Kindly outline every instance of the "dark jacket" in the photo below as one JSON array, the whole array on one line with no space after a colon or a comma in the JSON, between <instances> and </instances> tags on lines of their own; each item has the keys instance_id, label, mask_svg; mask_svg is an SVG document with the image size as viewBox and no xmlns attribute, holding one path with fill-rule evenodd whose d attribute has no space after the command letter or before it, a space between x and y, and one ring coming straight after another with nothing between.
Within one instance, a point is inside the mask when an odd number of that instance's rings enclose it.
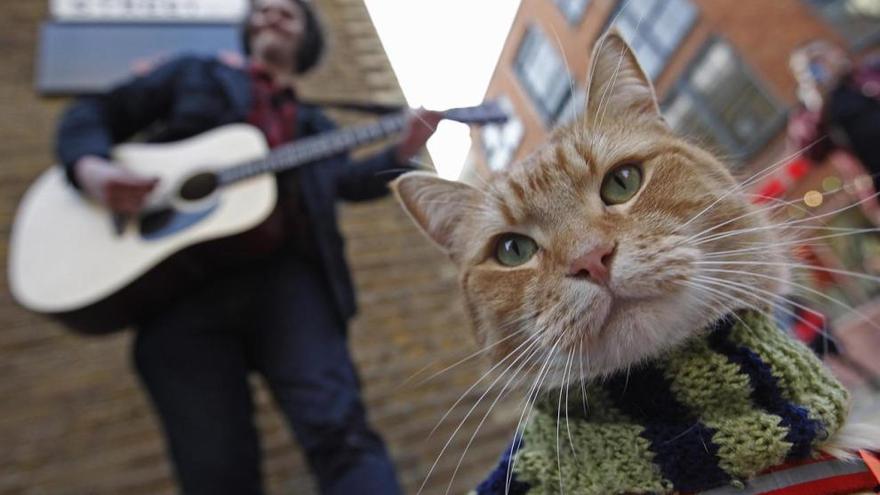
<instances>
[{"instance_id":1,"label":"dark jacket","mask_svg":"<svg viewBox=\"0 0 880 495\"><path fill-rule=\"evenodd\" d=\"M181 57L159 67L147 75L133 79L99 96L82 98L70 107L60 120L55 151L72 184L76 186L71 167L83 155L108 156L113 145L145 132L147 142L166 142L186 138L222 125L245 121L251 105L251 78L246 71L209 58ZM410 168L395 161L392 148L359 162L350 161L346 155L336 156L298 169L301 197L310 219L310 226L325 275L342 318L349 319L356 311L354 291L344 253L343 239L338 229L335 202L337 197L354 202L382 197L388 193L387 182ZM302 103L297 110L297 137L331 131L336 126L316 107Z\"/></svg>"}]
</instances>

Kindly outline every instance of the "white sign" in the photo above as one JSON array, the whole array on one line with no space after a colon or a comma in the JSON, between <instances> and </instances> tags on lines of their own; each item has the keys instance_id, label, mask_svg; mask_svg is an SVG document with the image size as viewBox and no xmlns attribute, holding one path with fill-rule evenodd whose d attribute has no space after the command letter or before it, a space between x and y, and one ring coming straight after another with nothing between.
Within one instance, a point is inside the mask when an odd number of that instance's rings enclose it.
<instances>
[{"instance_id":1,"label":"white sign","mask_svg":"<svg viewBox=\"0 0 880 495\"><path fill-rule=\"evenodd\" d=\"M248 10L249 0L50 0L50 10L54 19L60 21L160 21L200 21L237 22L243 20Z\"/></svg>"}]
</instances>

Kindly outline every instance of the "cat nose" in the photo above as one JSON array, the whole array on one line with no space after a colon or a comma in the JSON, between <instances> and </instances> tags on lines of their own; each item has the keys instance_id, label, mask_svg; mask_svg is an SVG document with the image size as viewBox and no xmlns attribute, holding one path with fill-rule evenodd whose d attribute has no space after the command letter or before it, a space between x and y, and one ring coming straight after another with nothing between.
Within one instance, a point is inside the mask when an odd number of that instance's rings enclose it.
<instances>
[{"instance_id":1,"label":"cat nose","mask_svg":"<svg viewBox=\"0 0 880 495\"><path fill-rule=\"evenodd\" d=\"M603 243L588 250L573 261L569 269L569 276L574 277L586 277L604 285L608 283L610 279L611 264L615 251L616 245L613 243Z\"/></svg>"}]
</instances>

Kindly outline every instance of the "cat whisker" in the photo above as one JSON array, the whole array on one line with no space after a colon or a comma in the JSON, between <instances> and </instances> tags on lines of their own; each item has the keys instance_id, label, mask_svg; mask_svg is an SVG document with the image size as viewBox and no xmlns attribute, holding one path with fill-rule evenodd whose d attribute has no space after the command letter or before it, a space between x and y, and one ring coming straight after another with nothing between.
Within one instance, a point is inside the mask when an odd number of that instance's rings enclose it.
<instances>
[{"instance_id":1,"label":"cat whisker","mask_svg":"<svg viewBox=\"0 0 880 495\"><path fill-rule=\"evenodd\" d=\"M495 347L529 330L529 327L524 327L512 333L492 344L484 347L437 372L415 383L414 387L420 386L447 372L456 367L480 356L491 350ZM414 373L394 389L397 390L405 386L418 375L422 373L436 363L430 363Z\"/></svg>"},{"instance_id":2,"label":"cat whisker","mask_svg":"<svg viewBox=\"0 0 880 495\"><path fill-rule=\"evenodd\" d=\"M880 195L880 191L859 201L826 213L810 218L792 221L772 226L753 227L752 229L759 230L766 230L772 228L778 228L783 225L797 225L806 222L834 216L855 207L859 206L867 201L876 199ZM734 235L738 232L750 230L748 229L740 229L739 231L735 231L716 234L713 236L708 236L698 240L694 245L698 245L711 240L722 239ZM699 236L693 236L687 240L690 241L695 240ZM715 227L716 228L730 222L730 220Z\"/></svg>"},{"instance_id":3,"label":"cat whisker","mask_svg":"<svg viewBox=\"0 0 880 495\"><path fill-rule=\"evenodd\" d=\"M802 323L822 337L822 342L825 354L828 350L828 343L832 342L839 345L836 339L828 332L824 328L820 328L812 322L802 317L787 307L774 302L770 306L783 312ZM814 311L787 298L773 294L770 295L783 300L792 305L808 312ZM705 277L706 282L722 285L729 282L711 277ZM768 319L773 320L774 316L762 309L756 308L752 308L765 315ZM731 314L745 326L751 328L737 313L731 311ZM747 288L742 290L749 294L752 288L745 286Z\"/></svg>"},{"instance_id":4,"label":"cat whisker","mask_svg":"<svg viewBox=\"0 0 880 495\"><path fill-rule=\"evenodd\" d=\"M544 375L551 369L548 367L553 360L558 345L562 339L562 334L557 336L553 345L548 351L545 359L531 388L527 394L524 406L515 430L515 436L518 436L520 444L522 441L522 435L531 416L532 409L537 398L540 393L540 386L543 382ZM511 456L508 465L508 473L506 487L509 488L516 462L516 456ZM512 450L516 450L520 447L516 447Z\"/></svg>"},{"instance_id":5,"label":"cat whisker","mask_svg":"<svg viewBox=\"0 0 880 495\"><path fill-rule=\"evenodd\" d=\"M603 89L603 94L596 111L599 117L597 127L601 128L606 114L609 107L610 100L607 96L613 91L618 79L620 70L622 66L625 55L628 48L623 47L618 58L618 63L612 76L610 84ZM640 14L634 30L636 33L640 33L642 23L647 14L647 10ZM619 15L625 8L621 8L618 12Z\"/></svg>"},{"instance_id":6,"label":"cat whisker","mask_svg":"<svg viewBox=\"0 0 880 495\"><path fill-rule=\"evenodd\" d=\"M559 390L557 408L556 433L557 464L559 477L560 493L564 494L565 491L562 476L561 457L560 434L560 429L562 405L563 391L566 381L566 372L567 368L564 367L562 381L563 385ZM571 358L571 350L569 353L569 361Z\"/></svg>"},{"instance_id":7,"label":"cat whisker","mask_svg":"<svg viewBox=\"0 0 880 495\"><path fill-rule=\"evenodd\" d=\"M725 287L748 297L753 297L753 291L757 290L762 293L778 300L780 299L796 307L806 311L812 311L811 309L792 300L783 296L754 288L745 284L741 284L712 277L701 277L697 280L717 286ZM805 319L789 308L774 301L764 301L772 307L790 316L803 323L827 339L836 342L833 336L811 322ZM750 309L757 311L765 315L772 320L774 316L755 305L751 305ZM736 314L732 312L737 319L741 319Z\"/></svg>"},{"instance_id":8,"label":"cat whisker","mask_svg":"<svg viewBox=\"0 0 880 495\"><path fill-rule=\"evenodd\" d=\"M571 447L572 458L579 463L579 459L577 453L574 443L571 429L569 413L569 391L570 387L568 381L571 376L571 371L574 359L575 348L572 346L570 350L562 380L563 386L560 390L560 402L557 416L557 446L558 466L560 481L560 488L562 493L566 492L562 480L561 453L561 448L559 442L559 429L561 422L560 413L562 406L562 394L564 389L565 397L565 415L566 429L570 447Z\"/></svg>"},{"instance_id":9,"label":"cat whisker","mask_svg":"<svg viewBox=\"0 0 880 495\"><path fill-rule=\"evenodd\" d=\"M585 380L584 368L583 363L584 356L583 349L583 339L579 339L579 360L580 372L579 381L581 386L583 409L584 407L584 417L587 417L588 413L587 396Z\"/></svg>"},{"instance_id":10,"label":"cat whisker","mask_svg":"<svg viewBox=\"0 0 880 495\"><path fill-rule=\"evenodd\" d=\"M479 404L492 388L504 375L503 372L488 386L486 390L466 413L446 442L429 470L417 493L420 494L429 480L431 475L456 435ZM527 355L531 356L534 354L528 354L535 345L535 352L540 351L539 340L536 335L527 340L492 368L493 369L510 357L517 356L511 363L505 371L513 367L516 363ZM440 425L456 406L470 391L488 375L488 373L476 381L453 405L441 419L428 436L433 434ZM529 345L524 351L520 352L521 347L531 340Z\"/></svg>"},{"instance_id":11,"label":"cat whisker","mask_svg":"<svg viewBox=\"0 0 880 495\"><path fill-rule=\"evenodd\" d=\"M864 233L865 228L854 228L838 227L815 225L796 225L788 223L766 225L759 227L751 227L729 231L715 236L710 236L691 245L700 245L704 243L744 234L763 231L825 231L854 233L852 234ZM867 228L867 230L875 232L880 231L878 228ZM776 241L762 243L768 245L776 245Z\"/></svg>"},{"instance_id":12,"label":"cat whisker","mask_svg":"<svg viewBox=\"0 0 880 495\"><path fill-rule=\"evenodd\" d=\"M700 265L742 265L765 266L775 266L819 271L829 273L854 277L878 283L880 283L880 277L870 275L862 273L847 270L830 268L804 264L779 262L745 261L735 261L697 261L693 264Z\"/></svg>"},{"instance_id":13,"label":"cat whisker","mask_svg":"<svg viewBox=\"0 0 880 495\"><path fill-rule=\"evenodd\" d=\"M719 203L731 195L739 193L744 189L750 185L774 173L780 168L786 165L794 158L800 155L826 138L824 136L819 138L800 149L782 158L776 162L765 168L756 172L746 179L738 182L737 186L729 190L716 199L716 200L678 227L678 229L682 229L713 208Z\"/></svg>"},{"instance_id":14,"label":"cat whisker","mask_svg":"<svg viewBox=\"0 0 880 495\"><path fill-rule=\"evenodd\" d=\"M762 246L767 247L771 246L802 245L806 242L866 233L875 233L880 232L880 228L875 227L859 228L852 228L798 225L777 224L775 225L768 225L761 227L752 227L733 230L717 237L704 239L689 245L698 246L710 242L755 232L764 231L824 231L837 232L837 234L817 237L798 239L792 235L791 240L781 241L762 241L745 243L751 247Z\"/></svg>"},{"instance_id":15,"label":"cat whisker","mask_svg":"<svg viewBox=\"0 0 880 495\"><path fill-rule=\"evenodd\" d=\"M458 471L469 449L482 426L491 413L495 406L504 395L507 390L517 377L519 373L525 366L528 362L527 358L513 371L512 375L504 385L486 411L470 437L461 455L451 476L445 493L448 495Z\"/></svg>"},{"instance_id":16,"label":"cat whisker","mask_svg":"<svg viewBox=\"0 0 880 495\"><path fill-rule=\"evenodd\" d=\"M763 215L774 210L780 210L789 205L781 204L774 204L749 210L747 212L726 220L720 223L712 225L697 233L693 234L685 239L682 243L688 243L694 241L700 241L729 233L731 231L725 231L715 234L707 235L716 230L743 219L758 215Z\"/></svg>"},{"instance_id":17,"label":"cat whisker","mask_svg":"<svg viewBox=\"0 0 880 495\"><path fill-rule=\"evenodd\" d=\"M788 241L751 243L749 248L742 248L733 250L712 252L702 255L706 258L709 258L734 254L741 254L755 252L766 252L768 248L774 247L795 246L808 246L827 247L827 244L815 243L812 242L860 234L880 232L879 228L864 228L862 229L857 229L845 232Z\"/></svg>"},{"instance_id":18,"label":"cat whisker","mask_svg":"<svg viewBox=\"0 0 880 495\"><path fill-rule=\"evenodd\" d=\"M794 208L803 213L813 218L815 217L815 212L802 206L803 202L803 199L788 200L788 201L756 193L741 192L741 196L764 200L781 206ZM839 188L834 190L825 192L830 195L840 191L843 188Z\"/></svg>"},{"instance_id":19,"label":"cat whisker","mask_svg":"<svg viewBox=\"0 0 880 495\"><path fill-rule=\"evenodd\" d=\"M678 284L690 287L699 292L710 300L710 302L717 304L726 313L732 313L736 311L733 307L729 306L724 299L719 297L719 294L730 300L734 299L729 295L719 291L716 293L709 290L704 285L694 281L677 281ZM705 301L696 301L701 305L713 312L717 310L718 308Z\"/></svg>"},{"instance_id":20,"label":"cat whisker","mask_svg":"<svg viewBox=\"0 0 880 495\"><path fill-rule=\"evenodd\" d=\"M596 68L597 68L598 57L594 57L590 62L590 65L588 73L588 78L586 85L588 96L593 92L590 89L593 84L595 75L597 72ZM614 16L607 25L614 26L631 1L632 0L625 0ZM599 46L594 49L594 54L602 51L607 38L604 37L600 38Z\"/></svg>"},{"instance_id":21,"label":"cat whisker","mask_svg":"<svg viewBox=\"0 0 880 495\"><path fill-rule=\"evenodd\" d=\"M801 289L807 292L815 295L833 303L838 306L849 311L858 316L864 321L876 329L880 330L880 325L874 322L860 311L846 303L819 291L805 285L768 275L757 273L738 270L714 269L704 268L703 270L708 272L733 274L751 276L780 282L786 285L790 285Z\"/></svg>"},{"instance_id":22,"label":"cat whisker","mask_svg":"<svg viewBox=\"0 0 880 495\"><path fill-rule=\"evenodd\" d=\"M551 24L550 28L555 40L557 44L557 48L562 57L563 63L566 69L569 81L570 98L574 98L575 88L575 84L571 74L571 69L565 49L555 28ZM571 117L574 118L575 109L573 107Z\"/></svg>"},{"instance_id":23,"label":"cat whisker","mask_svg":"<svg viewBox=\"0 0 880 495\"><path fill-rule=\"evenodd\" d=\"M490 376L492 372L500 366L508 359L516 355L516 353L528 344L529 349L533 344L536 345L540 342L540 334L536 333L525 340L520 344L510 353L494 365L466 390L461 395L457 401L453 404L441 418L428 435L429 439L437 429L448 416L455 408L477 385Z\"/></svg>"}]
</instances>

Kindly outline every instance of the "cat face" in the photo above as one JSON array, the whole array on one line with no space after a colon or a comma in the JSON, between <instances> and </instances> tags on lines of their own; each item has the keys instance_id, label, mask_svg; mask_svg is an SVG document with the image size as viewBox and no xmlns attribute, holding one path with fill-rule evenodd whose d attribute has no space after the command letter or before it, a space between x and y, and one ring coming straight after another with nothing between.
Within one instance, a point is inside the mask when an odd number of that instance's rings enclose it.
<instances>
[{"instance_id":1,"label":"cat face","mask_svg":"<svg viewBox=\"0 0 880 495\"><path fill-rule=\"evenodd\" d=\"M489 348L495 362L526 375L542 374L544 387L609 374L665 352L732 310L761 304L778 291L785 274L771 265L717 265L707 259L731 262L760 258L769 262L781 260L761 212L753 208L723 164L708 153L676 136L662 120L652 87L623 38L612 32L597 43L584 118L554 133L547 143L530 157L491 177L480 189L420 172L404 175L394 183L395 194L414 220L457 263L466 304L478 341Z\"/></svg>"}]
</instances>

